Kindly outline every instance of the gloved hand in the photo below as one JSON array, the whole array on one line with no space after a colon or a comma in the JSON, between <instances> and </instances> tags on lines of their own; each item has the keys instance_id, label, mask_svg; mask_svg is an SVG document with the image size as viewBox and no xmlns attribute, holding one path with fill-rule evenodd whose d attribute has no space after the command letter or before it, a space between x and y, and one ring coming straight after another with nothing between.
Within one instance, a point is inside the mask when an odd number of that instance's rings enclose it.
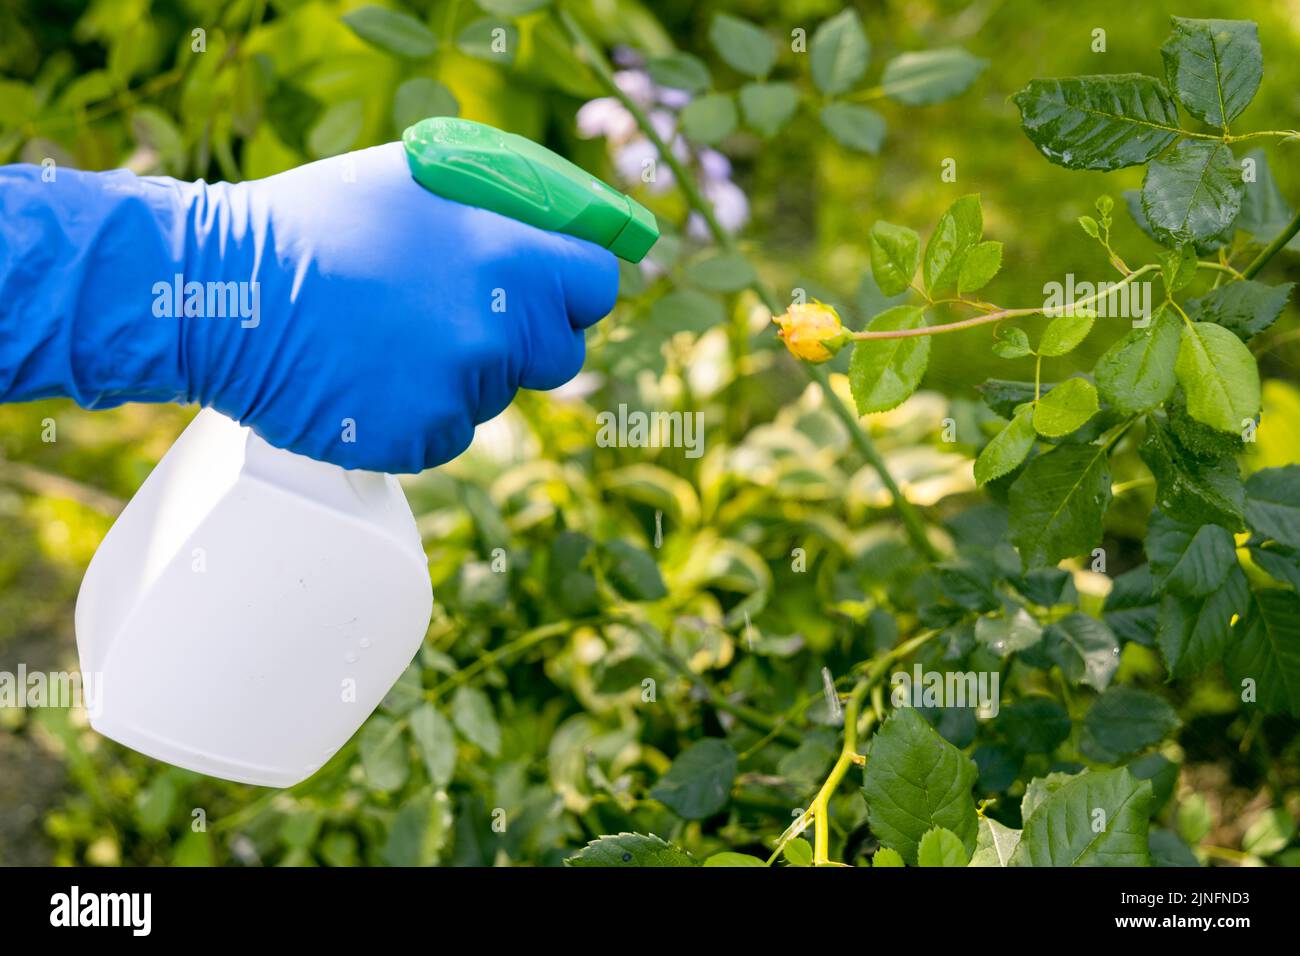
<instances>
[{"instance_id":1,"label":"gloved hand","mask_svg":"<svg viewBox=\"0 0 1300 956\"><path fill-rule=\"evenodd\" d=\"M67 395L86 408L106 408L130 401L195 401L250 426L271 444L350 468L410 473L448 461L467 447L475 426L504 410L520 387L549 390L574 377L584 361L584 330L613 309L619 279L615 257L596 245L436 197L412 180L401 144L394 143L320 161L256 182L211 185L115 172L95 174L60 169L51 183L37 166L0 167L0 402Z\"/></svg>"}]
</instances>

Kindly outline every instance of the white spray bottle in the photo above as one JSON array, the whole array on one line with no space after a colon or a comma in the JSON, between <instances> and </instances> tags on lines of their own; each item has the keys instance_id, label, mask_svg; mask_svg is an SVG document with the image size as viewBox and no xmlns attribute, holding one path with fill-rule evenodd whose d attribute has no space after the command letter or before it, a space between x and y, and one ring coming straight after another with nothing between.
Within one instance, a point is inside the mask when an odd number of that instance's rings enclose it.
<instances>
[{"instance_id":1,"label":"white spray bottle","mask_svg":"<svg viewBox=\"0 0 1300 956\"><path fill-rule=\"evenodd\" d=\"M378 705L417 652L428 625L433 599L424 552L409 505L393 476L346 470L271 446L247 428L207 408L195 418L133 497L93 557L79 592L75 625L82 672L95 675L96 699L86 702L92 726L107 737L168 763L239 782L285 788L310 776L346 742ZM639 261L659 236L653 217L644 208L535 142L469 121L435 117L412 126L403 136L413 176L425 187L446 198L489 209L531 224L598 242L628 261Z\"/></svg>"}]
</instances>

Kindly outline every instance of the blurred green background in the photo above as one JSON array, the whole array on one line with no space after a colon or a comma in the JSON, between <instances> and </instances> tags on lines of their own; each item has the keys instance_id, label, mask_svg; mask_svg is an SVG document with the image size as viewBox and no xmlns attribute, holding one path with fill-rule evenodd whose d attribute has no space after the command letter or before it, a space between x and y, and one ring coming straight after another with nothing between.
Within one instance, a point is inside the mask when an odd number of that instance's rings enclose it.
<instances>
[{"instance_id":1,"label":"blurred green background","mask_svg":"<svg viewBox=\"0 0 1300 956\"><path fill-rule=\"evenodd\" d=\"M693 317L655 304L678 287L698 247L688 240L661 246L653 274L627 268L621 305L590 339L587 374L557 395L526 394L455 463L405 482L426 543L438 604L424 650L373 724L308 784L282 794L214 781L161 765L96 737L76 712L0 710L0 863L556 863L597 833L670 830L697 851L758 846L780 831L834 757L834 733L814 726L804 745L743 766L733 812L721 828L682 823L643 792L700 726L719 732L689 680L669 670L606 612L620 601L643 604L660 638L691 670L725 682L727 693L774 714L820 688L822 666L836 672L893 639L886 619L912 617L927 595L877 482L745 295L710 297ZM532 136L617 182L604 142L577 135L576 111L603 92L546 11L501 18L508 1L409 0L403 7L443 41L433 57L405 62L364 43L340 18L359 3L12 0L0 7L0 160L229 180L262 177L324 155L394 139L403 125L393 106L400 85L420 75L441 82L461 115ZM880 156L846 150L822 132L811 100L773 140L738 131L721 144L752 211L741 241L777 294L804 287L861 326L880 305L869 276L867 230L877 217L927 230L958 195L982 194L986 237L1005 242L1003 273L981 294L1007 306L1037 303L1047 280L1105 277L1106 262L1075 222L1100 195L1139 187L1141 173L1074 174L1044 162L1022 135L1009 97L1032 77L1133 71L1162 74L1158 51L1171 14L1257 19L1265 57L1265 81L1243 121L1247 128L1295 127L1300 113L1300 0L1001 2L900 1L857 4L873 46L871 76L897 52L959 45L990 62L969 93L934 107L876 103L889 128ZM0 670L75 667L73 609L80 576L114 516L188 421L193 410L138 406L93 414L56 401L0 407ZM1214 675L1176 691L1185 729L1173 758L1183 766L1169 819L1190 818L1184 837L1234 849L1270 805L1298 798L1294 721L1248 726ZM968 464L982 418L973 387L987 377L1032 378L1032 368L993 358L987 328L936 339L924 393L868 424L911 498L942 520L977 506ZM724 89L740 85L706 41L712 14L726 9L783 38L840 11L834 0L594 0L572 5L604 45L660 54L677 47L707 60ZM595 447L595 413L619 405L704 411L706 455ZM1263 356L1266 414L1290 420L1251 450L1257 466L1300 458L1299 342L1293 337ZM450 756L368 744L427 700L457 726ZM477 55L455 39L485 17L518 30L507 64ZM1108 540L1130 555L1151 501L1142 488L1113 513ZM1299 145L1268 146L1283 193L1300 204ZM1151 260L1156 247L1119 211L1115 240L1130 263ZM1044 376L1051 379L1090 365L1111 340L1101 332ZM1136 680L1160 681L1155 657L1131 647L1123 665ZM863 812L846 797L836 813L838 842L850 843ZM641 192L670 229L684 222L678 199ZM775 74L806 84L806 69L785 46ZM1275 266L1276 281L1300 278L1300 258ZM790 573L792 548L806 548L810 573ZM1276 326L1282 337L1298 326L1294 303ZM494 548L509 555L509 574L491 572ZM939 440L946 417L957 421L958 443ZM653 705L640 697L644 678L657 681ZM939 177L945 159L956 160L956 183ZM1106 53L1091 51L1096 28L1106 30ZM42 440L45 419L57 422L57 442ZM193 29L203 28L206 51L193 52Z\"/></svg>"}]
</instances>

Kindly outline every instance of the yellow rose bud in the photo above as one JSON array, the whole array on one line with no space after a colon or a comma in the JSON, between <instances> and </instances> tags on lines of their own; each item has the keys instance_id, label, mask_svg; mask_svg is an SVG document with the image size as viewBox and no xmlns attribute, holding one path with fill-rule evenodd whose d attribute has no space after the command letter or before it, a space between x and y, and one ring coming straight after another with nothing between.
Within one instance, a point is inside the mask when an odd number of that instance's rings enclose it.
<instances>
[{"instance_id":1,"label":"yellow rose bud","mask_svg":"<svg viewBox=\"0 0 1300 956\"><path fill-rule=\"evenodd\" d=\"M850 339L835 309L831 306L814 300L810 303L791 305L784 315L776 316L772 319L779 327L778 335L791 353L796 357L812 363L820 363L830 360Z\"/></svg>"}]
</instances>

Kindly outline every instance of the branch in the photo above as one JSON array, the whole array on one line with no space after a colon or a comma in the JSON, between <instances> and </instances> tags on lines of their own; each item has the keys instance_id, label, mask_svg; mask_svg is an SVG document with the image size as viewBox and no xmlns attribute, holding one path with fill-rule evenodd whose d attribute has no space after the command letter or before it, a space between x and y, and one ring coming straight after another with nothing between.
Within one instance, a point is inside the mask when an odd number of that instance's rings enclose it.
<instances>
[{"instance_id":1,"label":"branch","mask_svg":"<svg viewBox=\"0 0 1300 956\"><path fill-rule=\"evenodd\" d=\"M1253 278L1300 230L1300 212L1297 213L1288 224L1259 254L1242 272L1242 276L1247 279Z\"/></svg>"},{"instance_id":2,"label":"branch","mask_svg":"<svg viewBox=\"0 0 1300 956\"><path fill-rule=\"evenodd\" d=\"M616 83L607 60L568 11L562 9L557 11L562 24L575 44L585 53L599 80L609 94L617 99L633 117L641 130L673 173L690 207L702 217L716 243L727 253L740 254L735 240L720 224L711 205L701 193L692 175L659 134L647 115ZM914 547L930 560L937 560L940 554L929 539L919 513L904 495L860 422L834 391L824 369L801 362L808 377L821 387L828 406L845 427L855 448L877 473L892 498L895 509ZM773 293L756 277L750 287L774 316L784 310Z\"/></svg>"}]
</instances>

